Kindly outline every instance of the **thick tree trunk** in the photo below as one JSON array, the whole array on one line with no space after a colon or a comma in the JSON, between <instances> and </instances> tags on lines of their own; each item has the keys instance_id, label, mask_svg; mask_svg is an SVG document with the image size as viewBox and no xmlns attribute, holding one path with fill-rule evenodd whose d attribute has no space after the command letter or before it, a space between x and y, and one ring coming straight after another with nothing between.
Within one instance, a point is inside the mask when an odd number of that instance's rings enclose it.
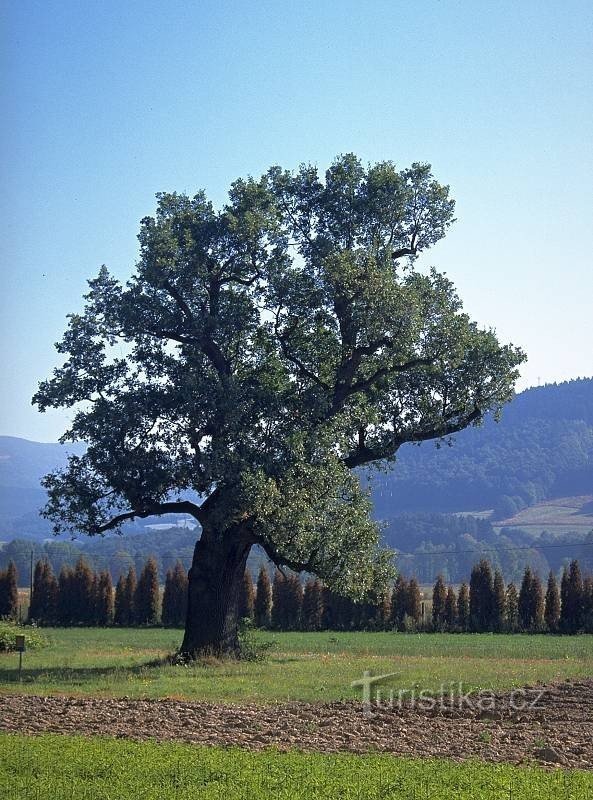
<instances>
[{"instance_id":1,"label":"thick tree trunk","mask_svg":"<svg viewBox=\"0 0 593 800\"><path fill-rule=\"evenodd\" d=\"M234 656L239 655L238 626L238 607L239 595L247 560L253 541L243 529L235 528L221 533L204 526L200 540L196 543L192 565L188 575L188 601L185 633L180 652L184 657L195 658L203 655Z\"/></svg>"}]
</instances>

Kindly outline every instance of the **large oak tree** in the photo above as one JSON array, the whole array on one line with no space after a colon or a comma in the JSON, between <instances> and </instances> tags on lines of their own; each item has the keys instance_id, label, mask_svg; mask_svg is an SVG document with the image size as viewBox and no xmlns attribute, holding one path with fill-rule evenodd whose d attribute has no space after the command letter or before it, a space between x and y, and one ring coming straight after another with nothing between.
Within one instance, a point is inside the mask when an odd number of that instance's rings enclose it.
<instances>
[{"instance_id":1,"label":"large oak tree","mask_svg":"<svg viewBox=\"0 0 593 800\"><path fill-rule=\"evenodd\" d=\"M119 528L125 521L168 513L190 513L202 526L189 575L188 613L182 652L189 657L205 651L234 652L237 647L237 599L249 550L259 544L276 564L317 573L336 591L359 597L388 575L390 556L380 548L377 528L370 518L369 501L353 469L389 462L403 443L445 438L497 411L511 396L523 354L516 346L500 344L493 330L481 330L466 314L450 280L436 271L417 268L417 256L443 237L453 220L454 202L423 163L400 171L389 161L365 168L354 155L339 156L322 178L312 165L293 173L274 167L260 179L237 180L231 187L227 206L217 211L204 195L159 194L156 215L141 220L139 261L130 280L123 286L104 267L90 285L83 313L70 315L68 328L57 350L67 359L33 398L39 407L76 407L75 419L63 438L89 443L84 456L71 456L68 468L44 479L50 498L45 512L59 531L77 531L92 535Z\"/></svg>"}]
</instances>

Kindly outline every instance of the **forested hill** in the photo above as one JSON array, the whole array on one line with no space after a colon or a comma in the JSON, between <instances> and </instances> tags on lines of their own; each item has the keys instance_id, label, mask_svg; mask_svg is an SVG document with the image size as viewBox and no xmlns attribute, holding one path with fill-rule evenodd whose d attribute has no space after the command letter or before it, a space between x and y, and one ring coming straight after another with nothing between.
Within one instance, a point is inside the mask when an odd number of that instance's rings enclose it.
<instances>
[{"instance_id":1,"label":"forested hill","mask_svg":"<svg viewBox=\"0 0 593 800\"><path fill-rule=\"evenodd\" d=\"M387 520L402 512L449 512L494 509L494 518L509 518L521 509L548 498L569 495L593 494L593 379L579 379L568 382L533 388L518 395L504 410L499 423L489 417L481 427L468 429L456 435L453 445L438 448L429 441L419 446L407 445L400 450L394 469L373 479L373 493L376 517Z\"/></svg>"},{"instance_id":2,"label":"forested hill","mask_svg":"<svg viewBox=\"0 0 593 800\"><path fill-rule=\"evenodd\" d=\"M416 446L409 445L401 449L393 470L374 477L373 490L376 518L391 520L403 512L438 513L495 509L494 519L509 519L520 509L550 497L593 494L593 378L530 389L518 395L504 410L499 424L488 418L482 427L465 430L456 436L452 447L443 446L439 449L429 442ZM37 515L45 496L38 482L43 474L64 464L68 449L80 453L84 447L37 443L11 437L0 437L0 540L26 536L42 538L51 534L50 524Z\"/></svg>"}]
</instances>

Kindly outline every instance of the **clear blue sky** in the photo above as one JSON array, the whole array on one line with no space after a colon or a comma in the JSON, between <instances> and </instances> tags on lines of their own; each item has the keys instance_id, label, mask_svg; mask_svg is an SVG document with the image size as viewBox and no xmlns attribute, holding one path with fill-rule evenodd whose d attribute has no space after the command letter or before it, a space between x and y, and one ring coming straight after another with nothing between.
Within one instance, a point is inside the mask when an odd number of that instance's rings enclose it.
<instances>
[{"instance_id":1,"label":"clear blue sky","mask_svg":"<svg viewBox=\"0 0 593 800\"><path fill-rule=\"evenodd\" d=\"M52 347L65 327L65 314L79 309L86 282L104 262L123 279L133 268L139 219L154 210L154 193L164 190L193 192L202 187L219 204L234 177L260 173L275 162L290 168L309 160L325 168L337 153L353 151L366 161L392 159L403 167L415 160L430 161L439 180L450 184L457 201L457 224L425 261L449 272L472 316L529 352L520 387L593 374L593 5L590 0L558 2L397 1L237 2L69 2L5 0L2 6L2 150L1 325L3 387L0 410L0 433L52 442L62 433L68 415L56 412L39 415L30 405L30 396L58 359Z\"/></svg>"}]
</instances>

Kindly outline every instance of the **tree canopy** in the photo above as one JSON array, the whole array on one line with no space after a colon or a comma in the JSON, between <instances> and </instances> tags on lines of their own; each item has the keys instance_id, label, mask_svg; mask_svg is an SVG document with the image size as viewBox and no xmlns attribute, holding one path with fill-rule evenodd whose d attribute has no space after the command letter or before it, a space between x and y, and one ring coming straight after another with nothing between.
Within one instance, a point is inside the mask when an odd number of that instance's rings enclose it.
<instances>
[{"instance_id":1,"label":"tree canopy","mask_svg":"<svg viewBox=\"0 0 593 800\"><path fill-rule=\"evenodd\" d=\"M226 205L217 211L201 191L193 197L174 193L159 194L156 215L141 220L139 261L130 280L124 286L103 267L90 285L83 313L71 315L65 336L57 347L66 360L34 395L39 408L76 406L78 412L63 439L88 442L86 454L70 458L68 469L45 478L50 498L46 512L58 528L94 534L119 527L125 520L170 512L188 512L207 529L249 531L249 543L259 543L276 563L316 572L343 591L363 591L387 563L369 515L369 501L352 469L392 460L402 443L444 438L480 420L510 399L523 354L516 346L500 344L493 330L483 330L466 315L451 280L434 269L419 269L416 258L443 237L453 221L454 201L424 163L400 170L390 161L366 167L353 154L338 157L323 176L309 164L292 173L275 166L260 178L234 181Z\"/></svg>"}]
</instances>

